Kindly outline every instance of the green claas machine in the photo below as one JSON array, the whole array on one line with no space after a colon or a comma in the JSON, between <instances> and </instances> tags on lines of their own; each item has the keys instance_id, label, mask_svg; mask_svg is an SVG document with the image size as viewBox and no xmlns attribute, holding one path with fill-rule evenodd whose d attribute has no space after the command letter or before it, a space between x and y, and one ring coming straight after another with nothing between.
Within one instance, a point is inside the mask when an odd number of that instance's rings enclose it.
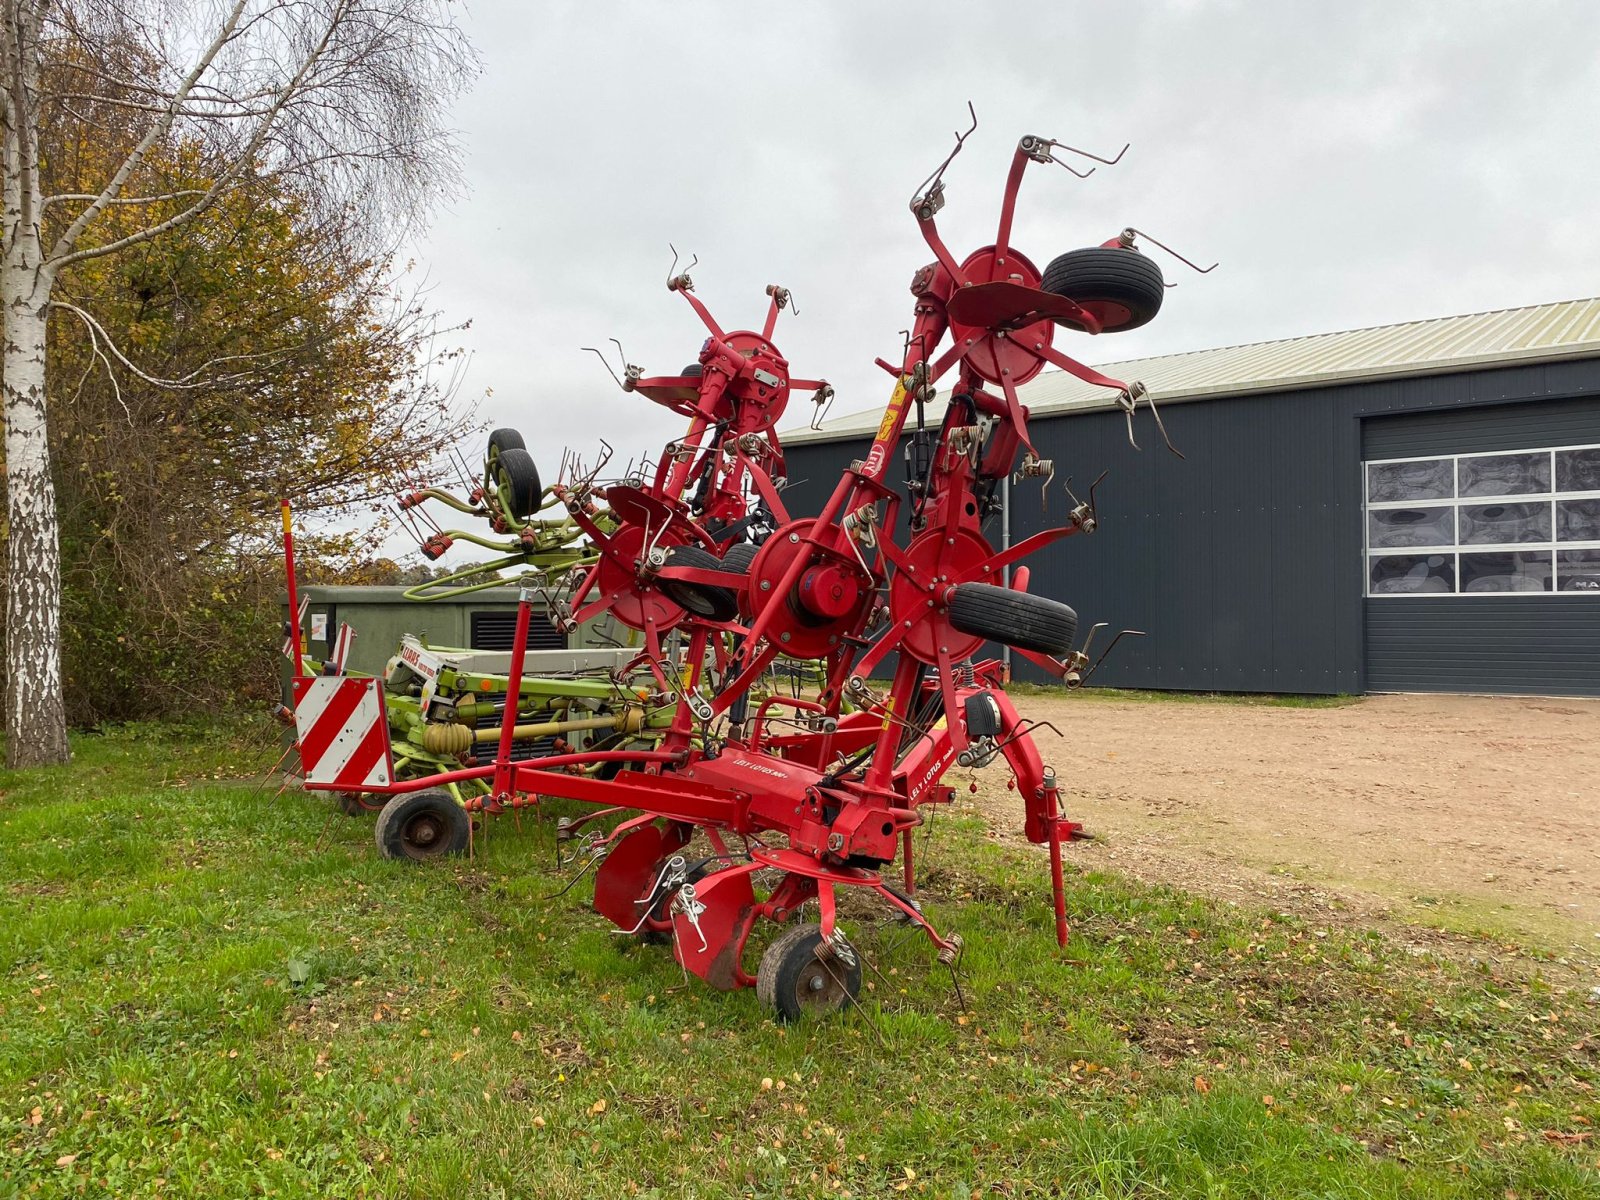
<instances>
[{"instance_id":1,"label":"green claas machine","mask_svg":"<svg viewBox=\"0 0 1600 1200\"><path fill-rule=\"evenodd\" d=\"M579 750L651 746L671 720L675 698L632 683L623 670L639 653L616 640L609 619L581 629L572 628L565 601L569 573L592 564L595 556L559 498L567 493L560 483L546 490L519 433L502 428L489 435L481 480L463 498L440 488L421 488L400 498L399 508L429 561L461 542L497 552L496 556L407 589L320 588L295 604L292 537L285 506L285 545L294 617L285 647L293 672L293 713L301 747L332 719L308 696L310 680L376 681L369 685L386 739L381 747L382 772L394 781L438 775L492 760L505 712L510 654L507 650L432 644L425 634L403 632L397 650L380 666L370 662L372 639L361 647L370 664L366 671L354 669L355 628L337 617L366 611L371 626L395 628L394 591L416 612L406 623L415 630L426 605L432 605L433 624L477 639L481 618L486 638L502 632L494 618L514 611L516 594L505 574L541 595L552 633L567 645L528 650L518 695L512 757L520 761ZM337 793L346 812L382 809L386 797L362 792L357 772L376 769L352 747L349 791ZM485 779L446 783L445 789L462 805L493 812L496 807ZM489 534L439 527L423 507L429 500L488 524ZM330 736L349 738L363 717L328 708L346 724ZM612 525L609 513L597 506L588 516L604 529ZM399 843L384 852L407 856Z\"/></svg>"}]
</instances>

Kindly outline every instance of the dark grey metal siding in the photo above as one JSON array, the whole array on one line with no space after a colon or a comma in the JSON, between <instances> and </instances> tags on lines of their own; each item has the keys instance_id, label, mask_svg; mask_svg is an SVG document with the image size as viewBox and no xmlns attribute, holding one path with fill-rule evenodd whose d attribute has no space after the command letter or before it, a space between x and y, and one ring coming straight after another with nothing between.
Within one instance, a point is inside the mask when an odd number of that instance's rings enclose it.
<instances>
[{"instance_id":1,"label":"dark grey metal siding","mask_svg":"<svg viewBox=\"0 0 1600 1200\"><path fill-rule=\"evenodd\" d=\"M1549 401L1533 406L1522 404L1499 404L1367 419L1363 424L1362 439L1363 460L1415 457L1437 454L1456 454L1600 442L1600 400L1588 396Z\"/></svg>"},{"instance_id":2,"label":"dark grey metal siding","mask_svg":"<svg viewBox=\"0 0 1600 1200\"><path fill-rule=\"evenodd\" d=\"M1367 689L1374 691L1438 691L1586 695L1600 695L1600 598L1567 594L1556 596L1489 596L1378 598L1367 600Z\"/></svg>"},{"instance_id":3,"label":"dark grey metal siding","mask_svg":"<svg viewBox=\"0 0 1600 1200\"><path fill-rule=\"evenodd\" d=\"M1168 455L1145 412L1135 420L1142 453L1129 447L1120 413L1094 412L1037 420L1032 427L1041 454L1054 458L1057 474L1043 512L1037 480L1012 488L1012 540L1059 523L1070 506L1060 484L1069 474L1081 496L1101 470L1110 471L1099 493L1101 528L1094 536L1075 536L1031 558L1032 590L1075 605L1083 628L1096 621L1147 630L1149 637L1125 641L1094 682L1116 687L1341 694L1396 686L1382 668L1370 681L1364 622L1372 606L1416 601L1363 601L1361 465L1364 445L1385 447L1374 458L1445 452L1428 438L1456 439L1457 451L1600 440L1581 431L1600 418L1600 361L1590 360L1468 372L1170 405L1162 414L1186 462ZM818 512L850 459L864 456L868 441L792 445L787 453L790 478L802 481L785 497L796 516ZM1563 691L1600 690L1600 676L1578 664L1576 686L1537 671L1562 633L1552 624L1547 644L1514 648L1523 673L1479 667L1473 690ZM1557 603L1600 624L1600 599L1510 597L1521 604ZM1427 687L1448 688L1463 669L1452 666ZM1453 601L1471 624L1478 597ZM1019 661L1019 677L1039 676ZM997 522L987 532L999 544Z\"/></svg>"},{"instance_id":4,"label":"dark grey metal siding","mask_svg":"<svg viewBox=\"0 0 1600 1200\"><path fill-rule=\"evenodd\" d=\"M1535 694L1600 694L1600 596L1565 594L1544 595L1367 598L1366 602L1366 688L1373 691L1458 691ZM1363 458L1370 460L1600 442L1600 404L1592 396L1532 404L1504 404L1458 408L1446 411L1371 418L1363 422Z\"/></svg>"}]
</instances>

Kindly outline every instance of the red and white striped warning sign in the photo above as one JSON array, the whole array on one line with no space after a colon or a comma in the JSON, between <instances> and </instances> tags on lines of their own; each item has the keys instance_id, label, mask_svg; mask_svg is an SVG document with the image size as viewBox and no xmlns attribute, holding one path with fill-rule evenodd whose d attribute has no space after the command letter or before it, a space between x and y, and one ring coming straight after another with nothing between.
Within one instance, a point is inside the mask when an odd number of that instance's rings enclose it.
<instances>
[{"instance_id":1,"label":"red and white striped warning sign","mask_svg":"<svg viewBox=\"0 0 1600 1200\"><path fill-rule=\"evenodd\" d=\"M294 679L295 719L299 749L307 785L354 790L391 783L392 773L381 680L325 676Z\"/></svg>"}]
</instances>

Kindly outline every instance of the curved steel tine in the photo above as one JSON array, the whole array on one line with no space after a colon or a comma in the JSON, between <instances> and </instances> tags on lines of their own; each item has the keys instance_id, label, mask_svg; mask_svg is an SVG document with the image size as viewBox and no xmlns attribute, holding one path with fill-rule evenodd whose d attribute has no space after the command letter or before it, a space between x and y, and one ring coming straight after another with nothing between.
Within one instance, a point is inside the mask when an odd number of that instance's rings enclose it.
<instances>
[{"instance_id":1,"label":"curved steel tine","mask_svg":"<svg viewBox=\"0 0 1600 1200\"><path fill-rule=\"evenodd\" d=\"M610 366L609 362L603 352L597 348L585 346L579 349L595 354L601 361L619 388L623 387L622 381Z\"/></svg>"},{"instance_id":2,"label":"curved steel tine","mask_svg":"<svg viewBox=\"0 0 1600 1200\"><path fill-rule=\"evenodd\" d=\"M672 253L672 260L666 282L667 287L669 291L676 290L675 284L680 280L687 280L688 272L698 264L698 255L692 255L691 261L682 273L677 273L676 268L679 258L679 254L673 244L669 242L669 249Z\"/></svg>"},{"instance_id":3,"label":"curved steel tine","mask_svg":"<svg viewBox=\"0 0 1600 1200\"><path fill-rule=\"evenodd\" d=\"M1220 263L1216 262L1206 267L1202 267L1153 236L1144 231L1130 226L1124 233L1144 238L1198 273L1205 274L1215 269Z\"/></svg>"},{"instance_id":4,"label":"curved steel tine","mask_svg":"<svg viewBox=\"0 0 1600 1200\"><path fill-rule=\"evenodd\" d=\"M976 130L978 123L973 102L969 100L968 107L972 123L965 133L955 132L956 144L950 153L939 165L914 191L912 199L913 204L930 190L938 185L944 172L963 147L965 140Z\"/></svg>"},{"instance_id":5,"label":"curved steel tine","mask_svg":"<svg viewBox=\"0 0 1600 1200\"><path fill-rule=\"evenodd\" d=\"M1106 165L1117 165L1130 147L1132 143L1125 143L1113 158L1107 158L1062 142L1052 140L1049 144L1072 153Z\"/></svg>"},{"instance_id":6,"label":"curved steel tine","mask_svg":"<svg viewBox=\"0 0 1600 1200\"><path fill-rule=\"evenodd\" d=\"M1159 431L1168 449L1181 460L1185 459L1185 455L1174 446L1166 430L1158 409L1153 397L1147 392L1145 396L1146 403L1150 410Z\"/></svg>"},{"instance_id":7,"label":"curved steel tine","mask_svg":"<svg viewBox=\"0 0 1600 1200\"><path fill-rule=\"evenodd\" d=\"M1098 168L1091 167L1086 171L1080 171L1051 152L1048 157L1050 161L1067 170L1075 176L1081 179L1086 179L1093 175Z\"/></svg>"}]
</instances>

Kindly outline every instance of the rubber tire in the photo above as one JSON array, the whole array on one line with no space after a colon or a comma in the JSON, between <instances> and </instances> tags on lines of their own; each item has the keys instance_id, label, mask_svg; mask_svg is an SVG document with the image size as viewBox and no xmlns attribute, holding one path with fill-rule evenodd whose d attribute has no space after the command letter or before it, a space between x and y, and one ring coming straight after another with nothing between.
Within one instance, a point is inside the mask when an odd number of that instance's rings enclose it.
<instances>
[{"instance_id":1,"label":"rubber tire","mask_svg":"<svg viewBox=\"0 0 1600 1200\"><path fill-rule=\"evenodd\" d=\"M672 600L694 616L716 622L726 622L734 619L738 613L737 593L732 589L677 580L661 579L661 590ZM674 547L667 552L666 566L681 566L719 570L723 569L723 560L698 546L683 545Z\"/></svg>"},{"instance_id":2,"label":"rubber tire","mask_svg":"<svg viewBox=\"0 0 1600 1200\"><path fill-rule=\"evenodd\" d=\"M486 491L491 492L495 490L495 464L500 452L511 449L526 449L524 438L518 430L507 428L500 428L491 432L487 441L484 462L483 485Z\"/></svg>"},{"instance_id":3,"label":"rubber tire","mask_svg":"<svg viewBox=\"0 0 1600 1200\"><path fill-rule=\"evenodd\" d=\"M722 569L747 575L760 548L750 543L738 543L728 548L721 559Z\"/></svg>"},{"instance_id":4,"label":"rubber tire","mask_svg":"<svg viewBox=\"0 0 1600 1200\"><path fill-rule=\"evenodd\" d=\"M488 438L486 458L493 459L499 452L509 449L526 449L526 444L522 434L518 430L509 428L501 428L493 431Z\"/></svg>"},{"instance_id":5,"label":"rubber tire","mask_svg":"<svg viewBox=\"0 0 1600 1200\"><path fill-rule=\"evenodd\" d=\"M791 1023L810 1015L839 1011L860 993L862 970L858 954L855 964L848 966L834 956L831 967L823 966L830 978L842 984L839 994L824 998L821 1004L806 1004L800 999L803 974L812 971L821 963L815 950L823 944L820 924L808 923L789 929L770 944L763 955L757 974L757 996L782 1022Z\"/></svg>"},{"instance_id":6,"label":"rubber tire","mask_svg":"<svg viewBox=\"0 0 1600 1200\"><path fill-rule=\"evenodd\" d=\"M947 604L950 624L958 630L1016 648L1057 656L1070 650L1076 634L1077 614L1070 606L1048 598L988 584L968 583L956 586Z\"/></svg>"},{"instance_id":7,"label":"rubber tire","mask_svg":"<svg viewBox=\"0 0 1600 1200\"><path fill-rule=\"evenodd\" d=\"M437 789L401 795L390 801L379 814L375 827L375 839L382 856L393 860L420 862L464 853L468 847L471 821L469 815L449 793ZM420 845L408 835L420 819L429 819L443 826L442 835L426 845Z\"/></svg>"},{"instance_id":8,"label":"rubber tire","mask_svg":"<svg viewBox=\"0 0 1600 1200\"><path fill-rule=\"evenodd\" d=\"M683 376L703 376L704 370L703 365L698 362L687 365L680 373Z\"/></svg>"},{"instance_id":9,"label":"rubber tire","mask_svg":"<svg viewBox=\"0 0 1600 1200\"><path fill-rule=\"evenodd\" d=\"M1093 247L1068 252L1057 257L1046 268L1040 285L1042 290L1067 298L1092 312L1097 303L1106 302L1124 307L1128 312L1127 320L1103 324L1102 332L1116 332L1134 329L1146 324L1158 314L1164 300L1165 290L1161 269L1153 260L1135 250L1115 248ZM1066 326L1077 328L1075 323L1062 321Z\"/></svg>"},{"instance_id":10,"label":"rubber tire","mask_svg":"<svg viewBox=\"0 0 1600 1200\"><path fill-rule=\"evenodd\" d=\"M511 515L520 520L533 516L540 510L543 489L537 468L531 456L526 450L512 447L500 451L489 461L495 492L509 492Z\"/></svg>"}]
</instances>

